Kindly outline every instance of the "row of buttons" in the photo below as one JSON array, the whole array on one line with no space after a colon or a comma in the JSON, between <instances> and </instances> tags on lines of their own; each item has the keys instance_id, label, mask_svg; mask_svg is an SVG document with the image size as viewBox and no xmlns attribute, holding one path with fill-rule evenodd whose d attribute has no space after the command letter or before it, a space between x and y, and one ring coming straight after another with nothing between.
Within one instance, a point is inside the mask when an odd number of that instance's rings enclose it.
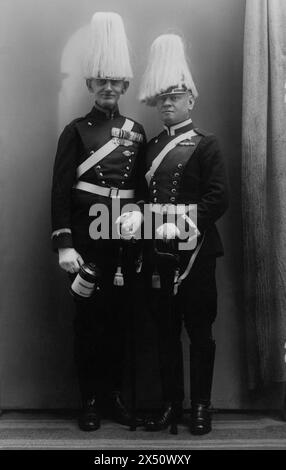
<instances>
[{"instance_id":1,"label":"row of buttons","mask_svg":"<svg viewBox=\"0 0 286 470\"><path fill-rule=\"evenodd\" d=\"M157 181L153 179L151 185L152 183L153 188L152 191L153 195L155 195L158 191L154 186L158 185L157 184ZM177 186L178 185L178 181L179 180L175 179L172 181L173 186ZM172 188L171 191L171 193L175 195L177 193L177 189L176 188ZM180 177L180 173L177 171L175 171L174 176L176 178L178 178ZM170 199L171 202L175 202L176 200L177 199L173 196L171 196ZM183 167L182 163L178 163L177 167L180 169ZM158 198L153 196L153 201L155 204L158 200Z\"/></svg>"},{"instance_id":2,"label":"row of buttons","mask_svg":"<svg viewBox=\"0 0 286 470\"><path fill-rule=\"evenodd\" d=\"M95 168L98 170L102 170L102 171L99 171L99 175L102 179L104 176L103 171L101 166L101 165L97 164ZM126 172L130 171L130 167L128 164L125 168L126 171L123 176L124 178L128 178L129 176L130 175ZM104 180L100 180L101 184L105 185L106 183L106 181ZM125 183L125 181L121 181L121 184L124 185ZM129 163L133 162L131 161L133 160L129 159Z\"/></svg>"}]
</instances>

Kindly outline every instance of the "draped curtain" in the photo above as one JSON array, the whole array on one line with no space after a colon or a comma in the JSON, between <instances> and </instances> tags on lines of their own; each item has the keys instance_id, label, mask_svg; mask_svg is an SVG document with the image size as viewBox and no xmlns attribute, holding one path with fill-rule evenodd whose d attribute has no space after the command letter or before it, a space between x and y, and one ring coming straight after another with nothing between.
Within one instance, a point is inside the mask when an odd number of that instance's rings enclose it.
<instances>
[{"instance_id":1,"label":"draped curtain","mask_svg":"<svg viewBox=\"0 0 286 470\"><path fill-rule=\"evenodd\" d=\"M242 142L242 203L246 324L247 354L249 387L254 388L263 383L286 381L286 216L286 0L246 0L244 48Z\"/></svg>"}]
</instances>

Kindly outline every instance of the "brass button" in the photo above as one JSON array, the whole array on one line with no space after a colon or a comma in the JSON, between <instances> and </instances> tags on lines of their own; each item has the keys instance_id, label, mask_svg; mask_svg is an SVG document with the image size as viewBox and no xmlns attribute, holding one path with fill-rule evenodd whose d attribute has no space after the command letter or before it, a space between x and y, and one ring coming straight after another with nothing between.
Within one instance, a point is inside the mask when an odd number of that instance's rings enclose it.
<instances>
[{"instance_id":1,"label":"brass button","mask_svg":"<svg viewBox=\"0 0 286 470\"><path fill-rule=\"evenodd\" d=\"M99 174L102 178L103 174L101 171Z\"/></svg>"},{"instance_id":2,"label":"brass button","mask_svg":"<svg viewBox=\"0 0 286 470\"><path fill-rule=\"evenodd\" d=\"M126 170L130 170L130 167L128 166L126 166Z\"/></svg>"},{"instance_id":3,"label":"brass button","mask_svg":"<svg viewBox=\"0 0 286 470\"><path fill-rule=\"evenodd\" d=\"M171 197L170 200L171 202L175 202L176 198L175 197Z\"/></svg>"},{"instance_id":4,"label":"brass button","mask_svg":"<svg viewBox=\"0 0 286 470\"><path fill-rule=\"evenodd\" d=\"M177 167L181 169L183 165L181 164L183 163L180 163L176 166L179 166Z\"/></svg>"},{"instance_id":5,"label":"brass button","mask_svg":"<svg viewBox=\"0 0 286 470\"><path fill-rule=\"evenodd\" d=\"M123 181L121 181L121 184L124 185L126 183Z\"/></svg>"},{"instance_id":6,"label":"brass button","mask_svg":"<svg viewBox=\"0 0 286 470\"><path fill-rule=\"evenodd\" d=\"M91 150L90 153L91 156L94 152L94 150Z\"/></svg>"},{"instance_id":7,"label":"brass button","mask_svg":"<svg viewBox=\"0 0 286 470\"><path fill-rule=\"evenodd\" d=\"M172 193L176 193L176 189L174 188L172 189L171 190Z\"/></svg>"},{"instance_id":8,"label":"brass button","mask_svg":"<svg viewBox=\"0 0 286 470\"><path fill-rule=\"evenodd\" d=\"M155 203L157 202L157 198L155 196L153 199L154 204Z\"/></svg>"},{"instance_id":9,"label":"brass button","mask_svg":"<svg viewBox=\"0 0 286 470\"><path fill-rule=\"evenodd\" d=\"M129 175L126 173L124 175L125 178L128 178Z\"/></svg>"},{"instance_id":10,"label":"brass button","mask_svg":"<svg viewBox=\"0 0 286 470\"><path fill-rule=\"evenodd\" d=\"M106 184L106 183L103 179L101 182L103 185Z\"/></svg>"},{"instance_id":11,"label":"brass button","mask_svg":"<svg viewBox=\"0 0 286 470\"><path fill-rule=\"evenodd\" d=\"M152 185L156 185L157 184L156 181L152 181Z\"/></svg>"},{"instance_id":12,"label":"brass button","mask_svg":"<svg viewBox=\"0 0 286 470\"><path fill-rule=\"evenodd\" d=\"M91 126L92 126L92 124L89 120L88 125Z\"/></svg>"},{"instance_id":13,"label":"brass button","mask_svg":"<svg viewBox=\"0 0 286 470\"><path fill-rule=\"evenodd\" d=\"M102 166L98 165L97 164L96 169L101 169L101 167Z\"/></svg>"},{"instance_id":14,"label":"brass button","mask_svg":"<svg viewBox=\"0 0 286 470\"><path fill-rule=\"evenodd\" d=\"M177 185L178 183L175 179L173 182L173 185Z\"/></svg>"},{"instance_id":15,"label":"brass button","mask_svg":"<svg viewBox=\"0 0 286 470\"><path fill-rule=\"evenodd\" d=\"M153 193L154 194L158 191L155 189L152 191Z\"/></svg>"},{"instance_id":16,"label":"brass button","mask_svg":"<svg viewBox=\"0 0 286 470\"><path fill-rule=\"evenodd\" d=\"M174 174L175 177L179 177L180 175L181 174L177 172L175 173Z\"/></svg>"},{"instance_id":17,"label":"brass button","mask_svg":"<svg viewBox=\"0 0 286 470\"><path fill-rule=\"evenodd\" d=\"M132 160L130 157L128 160L131 164Z\"/></svg>"}]
</instances>

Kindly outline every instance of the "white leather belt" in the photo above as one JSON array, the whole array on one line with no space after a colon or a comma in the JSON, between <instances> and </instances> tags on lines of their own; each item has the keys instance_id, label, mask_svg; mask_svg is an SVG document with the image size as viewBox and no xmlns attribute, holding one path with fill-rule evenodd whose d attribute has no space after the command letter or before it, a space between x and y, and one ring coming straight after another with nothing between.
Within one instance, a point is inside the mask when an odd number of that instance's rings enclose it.
<instances>
[{"instance_id":1,"label":"white leather belt","mask_svg":"<svg viewBox=\"0 0 286 470\"><path fill-rule=\"evenodd\" d=\"M79 181L72 187L74 188L89 192L94 194L112 198L121 198L126 199L133 198L136 192L132 189L126 190L120 189L113 187L104 187L89 183L81 181Z\"/></svg>"},{"instance_id":2,"label":"white leather belt","mask_svg":"<svg viewBox=\"0 0 286 470\"><path fill-rule=\"evenodd\" d=\"M196 208L196 205L190 204L179 204L175 205L173 204L154 204L150 203L149 206L150 211L151 211L158 214L182 214L180 215L187 213L191 210Z\"/></svg>"}]
</instances>

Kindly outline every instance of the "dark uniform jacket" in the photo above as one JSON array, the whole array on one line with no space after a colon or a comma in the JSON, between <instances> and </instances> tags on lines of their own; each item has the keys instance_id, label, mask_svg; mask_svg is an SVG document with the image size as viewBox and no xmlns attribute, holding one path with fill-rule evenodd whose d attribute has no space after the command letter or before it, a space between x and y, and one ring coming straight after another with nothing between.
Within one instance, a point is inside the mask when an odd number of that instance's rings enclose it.
<instances>
[{"instance_id":1,"label":"dark uniform jacket","mask_svg":"<svg viewBox=\"0 0 286 470\"><path fill-rule=\"evenodd\" d=\"M222 215L228 207L228 200L227 185L224 164L217 140L214 135L203 132L198 129L194 129L196 135L191 140L180 143L165 156L151 180L149 188L149 201L156 204L197 204L197 226L200 233L205 233L205 238L201 250L201 254L219 256L223 254L223 246L218 232L215 223ZM193 125L190 119L182 123L167 128L147 144L146 169L150 168L153 161L163 148L177 136L193 129ZM197 144L191 157L192 146L191 142Z\"/></svg>"},{"instance_id":2,"label":"dark uniform jacket","mask_svg":"<svg viewBox=\"0 0 286 470\"><path fill-rule=\"evenodd\" d=\"M120 129L126 120L119 112L117 108L110 116L94 107L86 116L75 120L66 126L60 137L57 150L54 166L52 192L52 214L53 246L54 250L73 246L77 249L81 246L88 243L88 229L92 220L88 215L90 207L97 202L111 206L111 198L97 195L73 188L77 180L76 171L78 166L87 159L90 155L112 139L112 128ZM141 125L134 121L132 131L143 136L143 144L135 141L128 141L120 140L121 144L97 164L91 168L79 178L79 180L104 187L124 189L136 189L135 200L122 199L122 203L134 202L141 199L140 190L142 186L143 172L139 167L143 162L145 135Z\"/></svg>"}]
</instances>

